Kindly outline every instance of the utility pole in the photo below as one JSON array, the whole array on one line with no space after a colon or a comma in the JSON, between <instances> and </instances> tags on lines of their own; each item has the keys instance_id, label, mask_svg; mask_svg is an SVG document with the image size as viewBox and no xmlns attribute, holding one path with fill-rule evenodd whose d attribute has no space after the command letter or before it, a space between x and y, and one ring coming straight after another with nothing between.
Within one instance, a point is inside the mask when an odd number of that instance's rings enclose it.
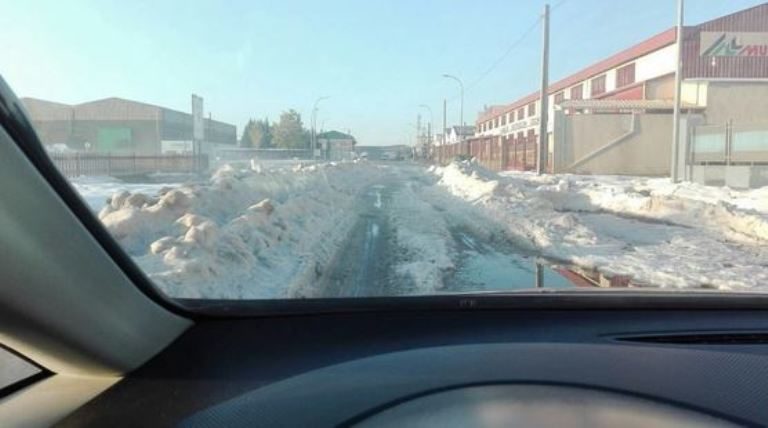
<instances>
[{"instance_id":1,"label":"utility pole","mask_svg":"<svg viewBox=\"0 0 768 428\"><path fill-rule=\"evenodd\" d=\"M423 136L421 120L421 114L417 113L416 126L416 143L417 147L420 144L418 143L423 141Z\"/></svg>"},{"instance_id":2,"label":"utility pole","mask_svg":"<svg viewBox=\"0 0 768 428\"><path fill-rule=\"evenodd\" d=\"M421 104L418 106L427 110L429 114L429 120L427 126L427 139L426 143L427 147L431 147L433 143L432 138L432 125L434 121L433 113L432 112L431 107L425 104Z\"/></svg>"},{"instance_id":3,"label":"utility pole","mask_svg":"<svg viewBox=\"0 0 768 428\"><path fill-rule=\"evenodd\" d=\"M459 84L460 88L460 117L459 126L462 127L464 126L463 116L464 106L464 88L463 81L457 77L453 75L448 74L444 74L443 77L451 79L455 81ZM462 142L464 134L461 132L461 138Z\"/></svg>"},{"instance_id":4,"label":"utility pole","mask_svg":"<svg viewBox=\"0 0 768 428\"><path fill-rule=\"evenodd\" d=\"M673 183L679 182L679 176L678 165L679 161L680 131L680 122L682 71L683 20L684 8L684 0L678 0L677 7L676 46L677 44L676 57L675 82L675 89L673 115L673 124L672 147L670 171L670 178Z\"/></svg>"},{"instance_id":5,"label":"utility pole","mask_svg":"<svg viewBox=\"0 0 768 428\"><path fill-rule=\"evenodd\" d=\"M539 128L538 151L537 174L540 175L546 171L548 156L548 80L549 54L549 4L545 4L543 14L542 51L540 101L540 117Z\"/></svg>"},{"instance_id":6,"label":"utility pole","mask_svg":"<svg viewBox=\"0 0 768 428\"><path fill-rule=\"evenodd\" d=\"M442 135L442 139L441 144L444 145L446 141L447 123L447 101L445 98L443 101L443 125L441 135Z\"/></svg>"}]
</instances>

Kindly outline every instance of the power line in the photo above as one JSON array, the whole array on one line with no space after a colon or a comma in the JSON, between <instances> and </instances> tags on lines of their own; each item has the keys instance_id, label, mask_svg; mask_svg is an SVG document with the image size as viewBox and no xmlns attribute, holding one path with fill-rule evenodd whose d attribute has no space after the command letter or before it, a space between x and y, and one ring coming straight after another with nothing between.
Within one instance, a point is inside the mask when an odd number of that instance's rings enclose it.
<instances>
[{"instance_id":1,"label":"power line","mask_svg":"<svg viewBox=\"0 0 768 428\"><path fill-rule=\"evenodd\" d=\"M538 16L531 24L505 51L502 55L498 58L484 71L474 80L465 87L465 92L473 88L498 67L514 50L522 44L525 40L541 23L542 17ZM559 0L551 9L552 12L557 9L569 0ZM448 99L449 102L454 101L459 98L459 94Z\"/></svg>"},{"instance_id":2,"label":"power line","mask_svg":"<svg viewBox=\"0 0 768 428\"><path fill-rule=\"evenodd\" d=\"M466 89L470 89L475 86L480 82L501 64L538 26L540 22L540 18L537 18L525 31L522 35L509 46L506 51L472 82L468 85Z\"/></svg>"},{"instance_id":3,"label":"power line","mask_svg":"<svg viewBox=\"0 0 768 428\"><path fill-rule=\"evenodd\" d=\"M561 6L569 0L561 0L558 2L553 6L552 5L551 11L553 11L560 7Z\"/></svg>"}]
</instances>

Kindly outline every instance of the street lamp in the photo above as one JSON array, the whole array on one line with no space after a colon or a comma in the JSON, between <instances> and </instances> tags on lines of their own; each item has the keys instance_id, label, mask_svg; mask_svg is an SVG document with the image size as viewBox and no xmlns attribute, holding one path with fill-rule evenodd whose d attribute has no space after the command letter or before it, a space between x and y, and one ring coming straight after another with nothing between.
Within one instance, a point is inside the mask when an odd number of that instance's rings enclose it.
<instances>
[{"instance_id":1,"label":"street lamp","mask_svg":"<svg viewBox=\"0 0 768 428\"><path fill-rule=\"evenodd\" d=\"M459 84L460 88L460 126L463 127L464 125L463 119L464 99L464 86L462 80L457 77L453 75L447 74L443 74L443 77L454 80ZM462 139L463 137L463 131L462 133Z\"/></svg>"},{"instance_id":2,"label":"street lamp","mask_svg":"<svg viewBox=\"0 0 768 428\"><path fill-rule=\"evenodd\" d=\"M433 116L431 108L428 105L424 104L420 104L419 107L422 108L426 109L429 113L430 119L430 127L433 123Z\"/></svg>"},{"instance_id":3,"label":"street lamp","mask_svg":"<svg viewBox=\"0 0 768 428\"><path fill-rule=\"evenodd\" d=\"M433 116L432 111L430 107L428 105L424 104L420 104L419 107L422 108L426 109L429 113L430 120L428 125L427 136L427 143L428 151L432 144L432 136Z\"/></svg>"},{"instance_id":4,"label":"street lamp","mask_svg":"<svg viewBox=\"0 0 768 428\"><path fill-rule=\"evenodd\" d=\"M314 104L312 112L311 125L312 130L311 131L311 144L312 158L316 163L316 148L317 144L316 137L316 123L318 108L318 104L322 101L331 97L327 96L322 96L317 99Z\"/></svg>"}]
</instances>

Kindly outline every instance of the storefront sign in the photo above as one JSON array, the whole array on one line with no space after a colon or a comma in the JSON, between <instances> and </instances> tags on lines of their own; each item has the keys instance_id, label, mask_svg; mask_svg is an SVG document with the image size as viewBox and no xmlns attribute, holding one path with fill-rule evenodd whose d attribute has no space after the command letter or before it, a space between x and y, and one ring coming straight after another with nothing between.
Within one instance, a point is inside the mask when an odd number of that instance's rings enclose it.
<instances>
[{"instance_id":1,"label":"storefront sign","mask_svg":"<svg viewBox=\"0 0 768 428\"><path fill-rule=\"evenodd\" d=\"M700 56L714 57L719 56L765 57L768 56L768 33L764 32L700 32Z\"/></svg>"}]
</instances>

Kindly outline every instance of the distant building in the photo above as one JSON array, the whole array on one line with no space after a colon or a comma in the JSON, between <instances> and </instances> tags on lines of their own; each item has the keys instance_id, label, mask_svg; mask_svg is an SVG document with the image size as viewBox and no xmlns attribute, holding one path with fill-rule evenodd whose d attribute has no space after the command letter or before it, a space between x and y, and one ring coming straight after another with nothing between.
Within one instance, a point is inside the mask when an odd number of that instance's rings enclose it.
<instances>
[{"instance_id":1,"label":"distant building","mask_svg":"<svg viewBox=\"0 0 768 428\"><path fill-rule=\"evenodd\" d=\"M359 155L366 154L369 160L388 160L409 158L412 154L413 148L412 146L404 145L393 145L389 146L357 146L356 151Z\"/></svg>"},{"instance_id":2,"label":"distant building","mask_svg":"<svg viewBox=\"0 0 768 428\"><path fill-rule=\"evenodd\" d=\"M670 173L672 154L672 119L677 47L676 28L670 28L551 84L548 89L548 143L547 169L554 172L647 175L666 175ZM689 178L708 183L724 183L727 176L747 178L755 173L758 163L768 165L768 20L768 2L696 25L684 27L682 44L682 141L676 168ZM535 169L541 107L539 91L507 104L488 107L477 117L478 136L466 146L471 155L481 154L489 158L493 168L526 170ZM759 166L764 177L768 177L768 167Z\"/></svg>"},{"instance_id":3,"label":"distant building","mask_svg":"<svg viewBox=\"0 0 768 428\"><path fill-rule=\"evenodd\" d=\"M321 133L317 135L317 140L321 148L321 151L324 159L333 161L346 160L351 160L354 156L356 141L352 135L346 134L335 130Z\"/></svg>"},{"instance_id":4,"label":"distant building","mask_svg":"<svg viewBox=\"0 0 768 428\"><path fill-rule=\"evenodd\" d=\"M114 97L73 105L65 104L32 98L21 99L41 140L45 145L61 147L65 145L69 150L155 155L163 153L192 153L192 115L190 114L154 105ZM202 149L204 153L218 146L236 146L236 126L209 119L204 119L205 138L202 144Z\"/></svg>"},{"instance_id":5,"label":"distant building","mask_svg":"<svg viewBox=\"0 0 768 428\"><path fill-rule=\"evenodd\" d=\"M446 129L445 135L446 139L445 144L454 144L466 139L473 137L475 134L475 126L453 126L450 128Z\"/></svg>"}]
</instances>

